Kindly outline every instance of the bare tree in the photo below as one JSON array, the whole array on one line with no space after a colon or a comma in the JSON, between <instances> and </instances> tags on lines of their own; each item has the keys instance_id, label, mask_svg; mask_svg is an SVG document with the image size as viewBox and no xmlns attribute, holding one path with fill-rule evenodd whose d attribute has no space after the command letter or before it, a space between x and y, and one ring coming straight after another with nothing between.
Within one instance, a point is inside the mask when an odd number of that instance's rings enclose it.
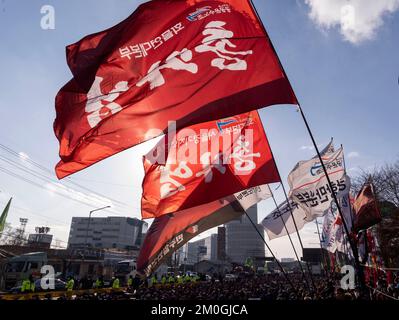
<instances>
[{"instance_id":1,"label":"bare tree","mask_svg":"<svg viewBox=\"0 0 399 320\"><path fill-rule=\"evenodd\" d=\"M399 160L392 164L387 164L379 168L377 167L371 170L367 171L363 171L356 177L353 180L352 187L357 193L367 181L371 181L373 183L377 197L379 201L385 201L389 202L393 204L397 207L399 207Z\"/></svg>"}]
</instances>

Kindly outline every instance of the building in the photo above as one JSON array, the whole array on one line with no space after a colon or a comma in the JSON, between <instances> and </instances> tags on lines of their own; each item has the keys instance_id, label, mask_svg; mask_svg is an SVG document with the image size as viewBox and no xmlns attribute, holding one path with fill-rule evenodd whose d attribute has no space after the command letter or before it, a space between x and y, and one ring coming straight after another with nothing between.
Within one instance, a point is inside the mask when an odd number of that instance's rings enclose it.
<instances>
[{"instance_id":1,"label":"building","mask_svg":"<svg viewBox=\"0 0 399 320\"><path fill-rule=\"evenodd\" d=\"M218 246L218 234L213 234L202 239L188 243L186 247L186 263L191 265L203 260L216 261L218 260L217 248Z\"/></svg>"},{"instance_id":2,"label":"building","mask_svg":"<svg viewBox=\"0 0 399 320\"><path fill-rule=\"evenodd\" d=\"M28 245L32 247L41 248L50 248L53 237L53 235L49 234L36 233L34 234L29 234L28 241Z\"/></svg>"},{"instance_id":3,"label":"building","mask_svg":"<svg viewBox=\"0 0 399 320\"><path fill-rule=\"evenodd\" d=\"M87 248L89 247L103 249L110 249L110 248L126 250L134 250L139 248L143 242L144 236L147 231L148 225L146 222L135 218L121 217L96 217L91 219L83 217L73 217L71 225L68 243L68 248Z\"/></svg>"},{"instance_id":4,"label":"building","mask_svg":"<svg viewBox=\"0 0 399 320\"><path fill-rule=\"evenodd\" d=\"M280 264L285 271L288 272L295 272L300 273L303 269L306 273L307 271L307 267L305 263L303 262L299 262L294 259L291 261L280 261ZM266 264L267 265L266 270L268 272L275 273L279 273L282 271L281 270L276 261L272 260L274 261L267 261Z\"/></svg>"},{"instance_id":5,"label":"building","mask_svg":"<svg viewBox=\"0 0 399 320\"><path fill-rule=\"evenodd\" d=\"M29 234L28 239L28 246L37 248L38 249L42 248L43 249L49 249L51 245L53 237L53 235L49 234L50 230L50 228L46 227L36 227L35 229L36 233L32 234Z\"/></svg>"},{"instance_id":6,"label":"building","mask_svg":"<svg viewBox=\"0 0 399 320\"><path fill-rule=\"evenodd\" d=\"M218 226L217 241L217 259L221 261L225 261L226 259L226 228L223 226L219 227Z\"/></svg>"},{"instance_id":7,"label":"building","mask_svg":"<svg viewBox=\"0 0 399 320\"><path fill-rule=\"evenodd\" d=\"M117 262L128 259L133 259L137 256L137 252L129 252L112 249L97 249L93 248L85 249L57 249L45 248L38 250L29 246L4 245L0 247L0 270L4 270L0 274L0 291L16 286L26 276L32 274L36 277L40 276L40 267L43 265L51 265L56 273L60 274L62 279L67 279L70 275L80 279L88 276L94 279L100 276L104 277L104 280L111 280L114 273ZM5 269L5 264L10 264L9 268Z\"/></svg>"},{"instance_id":8,"label":"building","mask_svg":"<svg viewBox=\"0 0 399 320\"><path fill-rule=\"evenodd\" d=\"M258 260L260 261L265 258L265 245L259 235L254 228L247 216L244 214L239 218L230 222L225 225L226 231L226 257L227 261L240 264L244 264L246 259L250 257L254 260ZM257 208L256 205L246 210L252 221L256 223L260 233L264 236L264 228L257 224L258 219Z\"/></svg>"},{"instance_id":9,"label":"building","mask_svg":"<svg viewBox=\"0 0 399 320\"><path fill-rule=\"evenodd\" d=\"M227 262L218 261L214 261L202 260L194 265L193 267L194 271L198 273L211 275L218 274L224 274L228 273L231 269L231 265Z\"/></svg>"}]
</instances>

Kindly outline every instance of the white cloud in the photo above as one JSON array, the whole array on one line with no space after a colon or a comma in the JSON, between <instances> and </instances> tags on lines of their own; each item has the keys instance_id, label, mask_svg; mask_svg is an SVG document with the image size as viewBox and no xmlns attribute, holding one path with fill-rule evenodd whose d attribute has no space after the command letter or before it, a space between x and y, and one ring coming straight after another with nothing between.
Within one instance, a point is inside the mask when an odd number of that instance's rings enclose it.
<instances>
[{"instance_id":1,"label":"white cloud","mask_svg":"<svg viewBox=\"0 0 399 320\"><path fill-rule=\"evenodd\" d=\"M313 145L302 145L300 148L301 151L314 151L315 149ZM317 146L320 152L329 142L322 142L324 143L317 144Z\"/></svg>"},{"instance_id":2,"label":"white cloud","mask_svg":"<svg viewBox=\"0 0 399 320\"><path fill-rule=\"evenodd\" d=\"M354 44L358 44L364 41L373 39L376 35L377 31L384 23L383 18L399 9L399 0L305 0L305 2L310 8L309 17L323 30L327 30L338 27L344 39Z\"/></svg>"},{"instance_id":3,"label":"white cloud","mask_svg":"<svg viewBox=\"0 0 399 320\"><path fill-rule=\"evenodd\" d=\"M356 158L360 156L361 155L357 152L355 151L351 151L353 152L348 153L347 157L350 159L352 158Z\"/></svg>"},{"instance_id":4,"label":"white cloud","mask_svg":"<svg viewBox=\"0 0 399 320\"><path fill-rule=\"evenodd\" d=\"M307 150L311 151L314 150L314 146L308 146L304 145L300 147L300 150Z\"/></svg>"}]
</instances>

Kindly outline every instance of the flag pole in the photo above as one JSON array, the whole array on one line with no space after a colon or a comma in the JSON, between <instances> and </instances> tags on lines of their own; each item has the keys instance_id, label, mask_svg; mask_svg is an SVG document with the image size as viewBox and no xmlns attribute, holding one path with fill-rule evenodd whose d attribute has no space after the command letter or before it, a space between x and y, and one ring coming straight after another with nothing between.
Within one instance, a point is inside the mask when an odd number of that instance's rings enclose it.
<instances>
[{"instance_id":1,"label":"flag pole","mask_svg":"<svg viewBox=\"0 0 399 320\"><path fill-rule=\"evenodd\" d=\"M271 194L273 200L277 210L279 214L279 216L284 226L284 227L289 239L295 255L301 270L302 274L307 286L309 291L311 290L311 288L307 279L302 265L298 256L297 251L295 247L290 234L286 226L286 224L281 215L281 213L277 203L274 195L270 187L269 187Z\"/></svg>"},{"instance_id":2,"label":"flag pole","mask_svg":"<svg viewBox=\"0 0 399 320\"><path fill-rule=\"evenodd\" d=\"M348 198L348 203L350 215L351 223L352 227L350 231L353 232L354 224L354 217L351 202L350 197L350 193L349 191ZM345 175L347 175L346 164L344 151L343 154L343 162ZM350 260L348 248L347 249L348 253L347 252L348 258L349 262ZM358 245L357 240L357 238L355 238L355 242L356 246ZM346 239L345 244L346 242L346 247L347 247L347 243L348 239ZM343 145L343 144L341 144L341 147L343 151Z\"/></svg>"},{"instance_id":3,"label":"flag pole","mask_svg":"<svg viewBox=\"0 0 399 320\"><path fill-rule=\"evenodd\" d=\"M294 291L298 298L298 292L297 290L289 278L287 274L282 266L272 251L270 247L267 243L262 235L258 229L257 225L254 222L246 211L241 207L243 211L244 211L246 216L249 220L252 225L266 246L266 247L271 254L281 271L288 282ZM241 206L241 204L237 203Z\"/></svg>"},{"instance_id":4,"label":"flag pole","mask_svg":"<svg viewBox=\"0 0 399 320\"><path fill-rule=\"evenodd\" d=\"M304 113L300 104L297 99L298 109L300 113L312 142L324 172L334 200L337 206L339 214L342 220L345 231L348 237L351 248L355 258L355 262L360 285L363 290L365 287L363 271L359 262L358 255L358 251L350 236L346 223L343 217L342 211L340 206L336 195L333 191L332 184L327 171L319 150L315 141L314 137ZM266 36L267 32L266 29L252 0L249 0L253 10L259 21L262 28ZM272 49L275 53L281 69L284 75L288 82L290 82L288 77L282 64L272 43L270 39L268 39ZM291 84L290 88L295 97Z\"/></svg>"},{"instance_id":5,"label":"flag pole","mask_svg":"<svg viewBox=\"0 0 399 320\"><path fill-rule=\"evenodd\" d=\"M285 188L283 183L282 182L279 183L281 183L283 192L289 208L290 212L290 214L294 223L294 225L299 241L302 250L302 254L304 251L304 247L302 241L296 222L292 207ZM314 281L312 272L307 261L306 260L306 264L314 289L316 289L316 287ZM281 177L280 176L280 181L281 181Z\"/></svg>"},{"instance_id":6,"label":"flag pole","mask_svg":"<svg viewBox=\"0 0 399 320\"><path fill-rule=\"evenodd\" d=\"M352 233L354 225L353 214L352 207L350 201L350 194L349 192L348 198L348 202L350 213L351 222L352 226L351 231ZM343 161L344 171L345 175L347 175L346 165L345 156L344 152L342 153L343 157ZM343 146L341 143L341 147L343 151Z\"/></svg>"},{"instance_id":7,"label":"flag pole","mask_svg":"<svg viewBox=\"0 0 399 320\"><path fill-rule=\"evenodd\" d=\"M326 275L327 276L329 275L327 271L327 260L324 253L322 245L322 238L320 232L318 222L316 217L315 221L317 229L318 239L319 237L320 247L321 255L323 262L323 268ZM331 261L330 259L330 263L331 265Z\"/></svg>"},{"instance_id":8,"label":"flag pole","mask_svg":"<svg viewBox=\"0 0 399 320\"><path fill-rule=\"evenodd\" d=\"M281 186L289 209L291 217L294 223L294 225L299 241L302 251L302 255L304 250L304 249L301 237L299 233L299 232L290 202L284 185L282 181L280 172L278 167L272 150L271 145L266 134L265 133L265 138L267 143L270 147L270 151L276 170L279 177L280 183ZM306 262L307 269L310 276L313 287L314 287L315 290L316 288L311 270L308 263ZM274 196L271 190L270 190L272 194L273 198L275 197ZM278 208L278 206L276 203L276 208ZM298 255L297 257L297 258L299 262ZM285 227L285 224L283 220L284 225ZM287 233L288 235L288 232L286 228ZM265 128L264 131L266 131Z\"/></svg>"},{"instance_id":9,"label":"flag pole","mask_svg":"<svg viewBox=\"0 0 399 320\"><path fill-rule=\"evenodd\" d=\"M363 271L358 258L359 257L357 247L352 238L343 214L342 209L340 205L336 194L333 190L333 186L322 158L307 120L301 107L298 101L299 110L315 149L318 157L323 169L326 178L331 191L331 194L336 205L346 234L352 250L353 254L355 258L355 264L357 271L359 279L359 283L362 289L366 288L365 287Z\"/></svg>"}]
</instances>

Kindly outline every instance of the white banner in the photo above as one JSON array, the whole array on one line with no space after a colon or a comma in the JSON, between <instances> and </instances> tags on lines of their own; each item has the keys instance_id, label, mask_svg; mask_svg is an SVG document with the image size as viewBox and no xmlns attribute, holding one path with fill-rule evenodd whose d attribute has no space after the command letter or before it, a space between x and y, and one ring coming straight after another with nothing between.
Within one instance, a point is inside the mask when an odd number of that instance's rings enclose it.
<instances>
[{"instance_id":1,"label":"white banner","mask_svg":"<svg viewBox=\"0 0 399 320\"><path fill-rule=\"evenodd\" d=\"M339 213L336 205L333 200L329 209L324 217L322 236L323 243L322 244L323 248L333 253L337 250L341 252L348 252L348 248L349 244L341 217ZM349 198L349 194L339 199L341 209L349 231L351 230L350 228L351 224L349 203L348 198Z\"/></svg>"},{"instance_id":2,"label":"white banner","mask_svg":"<svg viewBox=\"0 0 399 320\"><path fill-rule=\"evenodd\" d=\"M286 200L281 205L264 218L261 224L266 231L270 240L281 237L287 235L287 232L284 226L284 223L287 229L289 234L296 232L294 221L293 221L290 208ZM302 229L306 222L305 220L306 216L305 212L294 202L290 201L291 207L295 221L298 230Z\"/></svg>"},{"instance_id":3,"label":"white banner","mask_svg":"<svg viewBox=\"0 0 399 320\"><path fill-rule=\"evenodd\" d=\"M341 148L332 153L328 152L321 155L332 184L332 190L331 190L320 161L316 158L306 161L299 162L294 169L288 176L288 181L290 188L290 196L306 213L308 223L318 217L324 216L325 212L329 209L333 198L332 191L339 196L345 195L349 192L350 182L347 178L346 180L343 157L343 149Z\"/></svg>"},{"instance_id":4,"label":"white banner","mask_svg":"<svg viewBox=\"0 0 399 320\"><path fill-rule=\"evenodd\" d=\"M257 203L261 201L269 198L272 196L271 191L268 185L266 184L250 188L234 194L235 198L237 199L244 210L246 210Z\"/></svg>"},{"instance_id":5,"label":"white banner","mask_svg":"<svg viewBox=\"0 0 399 320\"><path fill-rule=\"evenodd\" d=\"M333 253L337 250L336 237L336 233L339 228L341 223L338 217L338 211L335 202L331 202L331 207L327 211L326 215L324 217L322 233L322 247L328 251Z\"/></svg>"}]
</instances>

